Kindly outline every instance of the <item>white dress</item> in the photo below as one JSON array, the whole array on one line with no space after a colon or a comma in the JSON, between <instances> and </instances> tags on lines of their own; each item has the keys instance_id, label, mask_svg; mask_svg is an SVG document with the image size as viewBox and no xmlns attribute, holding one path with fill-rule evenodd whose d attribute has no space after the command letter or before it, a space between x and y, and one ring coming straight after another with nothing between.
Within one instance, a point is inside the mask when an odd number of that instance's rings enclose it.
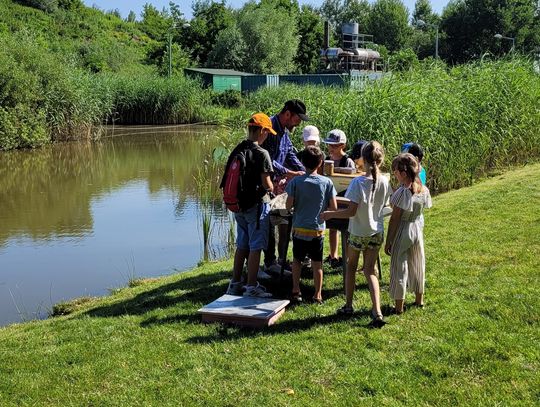
<instances>
[{"instance_id":1,"label":"white dress","mask_svg":"<svg viewBox=\"0 0 540 407\"><path fill-rule=\"evenodd\" d=\"M393 194L390 201L392 205L402 209L402 216L392 246L390 266L390 295L393 300L404 300L406 290L416 293L423 293L425 282L425 263L423 229L423 210L432 206L431 197L429 191L425 186L419 194L412 194L411 189L400 186Z\"/></svg>"}]
</instances>

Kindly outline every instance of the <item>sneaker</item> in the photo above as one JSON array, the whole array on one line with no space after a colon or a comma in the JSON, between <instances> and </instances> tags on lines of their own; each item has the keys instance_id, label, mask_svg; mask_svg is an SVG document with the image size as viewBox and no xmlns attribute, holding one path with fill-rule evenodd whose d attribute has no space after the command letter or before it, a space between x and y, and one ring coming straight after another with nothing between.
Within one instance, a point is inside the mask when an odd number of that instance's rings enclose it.
<instances>
[{"instance_id":1,"label":"sneaker","mask_svg":"<svg viewBox=\"0 0 540 407\"><path fill-rule=\"evenodd\" d=\"M260 280L268 280L272 279L272 276L267 273L260 267L257 274L257 279Z\"/></svg>"},{"instance_id":2,"label":"sneaker","mask_svg":"<svg viewBox=\"0 0 540 407\"><path fill-rule=\"evenodd\" d=\"M268 298L273 297L271 293L266 292L266 288L258 283L257 284L256 286L245 286L245 291L242 295L246 297L251 297Z\"/></svg>"},{"instance_id":3,"label":"sneaker","mask_svg":"<svg viewBox=\"0 0 540 407\"><path fill-rule=\"evenodd\" d=\"M237 282L234 282L231 280L227 289L226 294L231 295L238 296L242 296L243 292L243 285L241 281Z\"/></svg>"}]
</instances>

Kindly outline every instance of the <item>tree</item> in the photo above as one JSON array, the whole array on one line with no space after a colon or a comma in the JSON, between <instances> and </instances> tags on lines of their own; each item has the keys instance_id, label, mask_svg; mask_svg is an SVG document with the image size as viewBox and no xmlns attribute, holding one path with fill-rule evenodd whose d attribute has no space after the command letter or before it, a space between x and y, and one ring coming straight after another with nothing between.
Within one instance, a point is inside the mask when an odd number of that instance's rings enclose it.
<instances>
[{"instance_id":1,"label":"tree","mask_svg":"<svg viewBox=\"0 0 540 407\"><path fill-rule=\"evenodd\" d=\"M247 46L238 27L235 24L228 27L219 33L214 47L208 56L207 67L238 70L242 70L247 53Z\"/></svg>"},{"instance_id":2,"label":"tree","mask_svg":"<svg viewBox=\"0 0 540 407\"><path fill-rule=\"evenodd\" d=\"M431 3L427 0L417 0L415 6L412 17L412 31L411 36L408 42L409 47L413 49L417 54L418 58L423 59L427 57L434 56L435 50L436 33L437 29L440 25L440 17L432 11Z\"/></svg>"},{"instance_id":3,"label":"tree","mask_svg":"<svg viewBox=\"0 0 540 407\"><path fill-rule=\"evenodd\" d=\"M319 64L320 52L323 45L323 38L324 34L323 23L321 17L312 6L307 5L303 5L298 16L298 33L300 41L297 53L294 59L295 64L299 73L311 73L316 72Z\"/></svg>"},{"instance_id":4,"label":"tree","mask_svg":"<svg viewBox=\"0 0 540 407\"><path fill-rule=\"evenodd\" d=\"M420 20L424 22L429 26L429 24L436 25L440 23L440 19L438 15L433 12L431 4L429 0L416 0L414 10L412 16L412 26L419 26L418 21Z\"/></svg>"},{"instance_id":5,"label":"tree","mask_svg":"<svg viewBox=\"0 0 540 407\"><path fill-rule=\"evenodd\" d=\"M132 22L132 23L136 21L136 15L134 11L130 10L130 11L126 19L127 22Z\"/></svg>"},{"instance_id":6,"label":"tree","mask_svg":"<svg viewBox=\"0 0 540 407\"><path fill-rule=\"evenodd\" d=\"M441 25L447 36L443 50L443 54L447 60L456 63L462 63L474 58L478 58L486 52L496 54L509 51L512 44L508 41L502 42L493 37L498 33L508 37L515 38L516 47L526 52L533 51L540 39L540 27L536 1L530 0L454 0L444 9Z\"/></svg>"},{"instance_id":7,"label":"tree","mask_svg":"<svg viewBox=\"0 0 540 407\"><path fill-rule=\"evenodd\" d=\"M341 42L342 26L344 23L355 22L359 24L359 29L360 33L371 34L369 24L370 6L367 0L325 0L322 5L320 11L324 19L329 21L333 28L333 33L336 39L337 38L339 43Z\"/></svg>"},{"instance_id":8,"label":"tree","mask_svg":"<svg viewBox=\"0 0 540 407\"><path fill-rule=\"evenodd\" d=\"M234 18L231 9L226 6L224 1L218 3L205 0L198 0L192 5L194 18L190 22L190 27L186 34L179 38L184 48L189 49L192 57L202 65L206 63L209 54L214 46L218 35L221 31L234 24Z\"/></svg>"},{"instance_id":9,"label":"tree","mask_svg":"<svg viewBox=\"0 0 540 407\"><path fill-rule=\"evenodd\" d=\"M248 3L240 10L238 24L245 42L249 45L249 54L244 66L247 71L255 73L269 73L276 74L294 71L294 64L293 59L297 51L299 40L296 30L296 16L280 8L274 9L272 5Z\"/></svg>"},{"instance_id":10,"label":"tree","mask_svg":"<svg viewBox=\"0 0 540 407\"><path fill-rule=\"evenodd\" d=\"M383 45L391 51L395 51L403 48L410 33L410 28L408 25L408 11L401 0L377 0L373 5L371 9L369 20L370 33L373 34L375 42Z\"/></svg>"},{"instance_id":11,"label":"tree","mask_svg":"<svg viewBox=\"0 0 540 407\"><path fill-rule=\"evenodd\" d=\"M158 41L164 41L171 26L171 21L167 13L163 11L161 12L156 9L153 5L147 3L143 7L142 17L139 27L151 38Z\"/></svg>"}]
</instances>

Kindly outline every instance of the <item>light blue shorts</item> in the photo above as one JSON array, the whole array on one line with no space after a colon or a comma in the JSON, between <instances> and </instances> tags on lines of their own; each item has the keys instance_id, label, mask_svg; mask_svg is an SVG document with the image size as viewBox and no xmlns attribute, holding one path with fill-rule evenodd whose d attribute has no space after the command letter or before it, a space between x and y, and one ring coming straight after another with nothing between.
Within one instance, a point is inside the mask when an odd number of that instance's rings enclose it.
<instances>
[{"instance_id":1,"label":"light blue shorts","mask_svg":"<svg viewBox=\"0 0 540 407\"><path fill-rule=\"evenodd\" d=\"M237 237L236 242L237 248L251 251L264 250L267 248L269 235L269 205L266 203L261 203L261 212L259 216L259 228L257 228L257 219L258 205L256 205L244 212L239 212L234 214L237 226Z\"/></svg>"}]
</instances>

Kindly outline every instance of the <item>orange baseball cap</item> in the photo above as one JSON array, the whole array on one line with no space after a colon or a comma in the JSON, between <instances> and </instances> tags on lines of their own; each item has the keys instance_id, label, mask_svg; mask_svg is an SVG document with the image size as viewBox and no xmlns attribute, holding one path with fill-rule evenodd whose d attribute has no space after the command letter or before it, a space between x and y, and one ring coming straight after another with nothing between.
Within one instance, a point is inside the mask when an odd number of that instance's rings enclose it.
<instances>
[{"instance_id":1,"label":"orange baseball cap","mask_svg":"<svg viewBox=\"0 0 540 407\"><path fill-rule=\"evenodd\" d=\"M265 114L261 112L262 113L257 113L251 116L251 118L249 122L248 121L248 126L255 126L263 128L268 130L271 134L276 135L276 131L272 129L272 123L269 117Z\"/></svg>"}]
</instances>

